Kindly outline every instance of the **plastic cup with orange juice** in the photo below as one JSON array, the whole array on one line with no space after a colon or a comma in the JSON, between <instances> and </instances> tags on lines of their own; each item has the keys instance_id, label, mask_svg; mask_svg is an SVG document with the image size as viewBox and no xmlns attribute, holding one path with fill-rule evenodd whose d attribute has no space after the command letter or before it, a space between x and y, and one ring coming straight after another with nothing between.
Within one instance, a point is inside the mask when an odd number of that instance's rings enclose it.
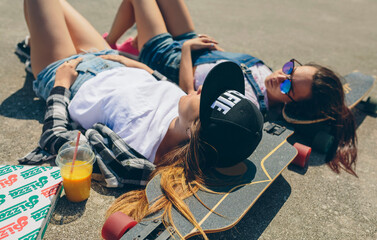
<instances>
[{"instance_id":1,"label":"plastic cup with orange juice","mask_svg":"<svg viewBox=\"0 0 377 240\"><path fill-rule=\"evenodd\" d=\"M75 142L68 142L61 147L56 158L56 164L60 167L61 175L63 179L63 185L66 196L69 201L74 202L80 202L85 200L89 198L91 185L91 178L95 156L89 145L81 143L79 144L77 149L76 158L73 165L72 164L74 156L75 148Z\"/></svg>"}]
</instances>

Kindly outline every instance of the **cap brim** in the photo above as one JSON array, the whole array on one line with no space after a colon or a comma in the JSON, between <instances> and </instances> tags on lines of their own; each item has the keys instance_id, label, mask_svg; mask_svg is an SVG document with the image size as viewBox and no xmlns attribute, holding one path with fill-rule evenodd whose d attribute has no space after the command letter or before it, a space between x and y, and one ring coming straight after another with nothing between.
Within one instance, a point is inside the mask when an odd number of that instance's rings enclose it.
<instances>
[{"instance_id":1,"label":"cap brim","mask_svg":"<svg viewBox=\"0 0 377 240\"><path fill-rule=\"evenodd\" d=\"M207 120L208 120L211 113L211 106L216 99L223 93L228 90L235 90L244 95L245 91L244 76L242 71L238 64L230 61L226 61L218 64L210 71L205 79L202 89L201 93L200 112L200 119L202 124L206 124Z\"/></svg>"}]
</instances>

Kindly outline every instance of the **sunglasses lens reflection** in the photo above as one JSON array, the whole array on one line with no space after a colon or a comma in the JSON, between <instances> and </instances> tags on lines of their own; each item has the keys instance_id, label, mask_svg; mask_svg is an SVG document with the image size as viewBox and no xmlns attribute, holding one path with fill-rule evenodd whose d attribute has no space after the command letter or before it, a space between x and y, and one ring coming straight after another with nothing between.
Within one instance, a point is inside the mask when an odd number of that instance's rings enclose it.
<instances>
[{"instance_id":1,"label":"sunglasses lens reflection","mask_svg":"<svg viewBox=\"0 0 377 240\"><path fill-rule=\"evenodd\" d=\"M285 63L282 69L283 72L288 75L292 73L294 67L294 63L291 61L286 63Z\"/></svg>"},{"instance_id":2,"label":"sunglasses lens reflection","mask_svg":"<svg viewBox=\"0 0 377 240\"><path fill-rule=\"evenodd\" d=\"M280 84L280 89L283 94L288 94L289 90L290 92L291 86L291 81L288 79L285 80L285 81Z\"/></svg>"}]
</instances>

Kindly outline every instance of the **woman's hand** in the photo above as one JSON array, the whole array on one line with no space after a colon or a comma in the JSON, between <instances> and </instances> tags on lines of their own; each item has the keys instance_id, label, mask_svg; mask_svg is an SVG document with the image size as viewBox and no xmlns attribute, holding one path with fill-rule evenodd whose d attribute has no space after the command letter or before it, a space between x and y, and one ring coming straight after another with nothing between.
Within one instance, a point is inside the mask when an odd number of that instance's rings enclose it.
<instances>
[{"instance_id":1,"label":"woman's hand","mask_svg":"<svg viewBox=\"0 0 377 240\"><path fill-rule=\"evenodd\" d=\"M153 73L153 70L146 65L142 63L131 59L120 55L102 55L98 57L100 57L104 59L113 61L118 62L128 67L138 68L143 69L149 72L149 73Z\"/></svg>"},{"instance_id":2,"label":"woman's hand","mask_svg":"<svg viewBox=\"0 0 377 240\"><path fill-rule=\"evenodd\" d=\"M64 87L68 89L72 86L76 79L78 75L76 68L77 66L82 60L81 56L80 58L72 59L68 61L65 62L58 67L56 71L56 75L55 80L54 87L59 86L60 86Z\"/></svg>"},{"instance_id":3,"label":"woman's hand","mask_svg":"<svg viewBox=\"0 0 377 240\"><path fill-rule=\"evenodd\" d=\"M182 47L189 47L192 51L205 49L212 50L217 50L216 45L217 47L218 42L211 38L210 37L201 35L200 37L195 38L185 41Z\"/></svg>"},{"instance_id":4,"label":"woman's hand","mask_svg":"<svg viewBox=\"0 0 377 240\"><path fill-rule=\"evenodd\" d=\"M214 38L213 38L210 36L206 34L198 34L198 38L207 38L211 39L215 41ZM224 49L220 47L218 43L214 45L215 49L215 50L220 51L224 51Z\"/></svg>"}]
</instances>

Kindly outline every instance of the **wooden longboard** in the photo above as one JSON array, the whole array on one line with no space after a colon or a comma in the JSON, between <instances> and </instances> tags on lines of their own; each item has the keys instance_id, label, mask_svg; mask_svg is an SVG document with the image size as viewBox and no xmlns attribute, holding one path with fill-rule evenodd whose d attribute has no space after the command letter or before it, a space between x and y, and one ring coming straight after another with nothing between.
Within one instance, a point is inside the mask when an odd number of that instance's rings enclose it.
<instances>
[{"instance_id":1,"label":"wooden longboard","mask_svg":"<svg viewBox=\"0 0 377 240\"><path fill-rule=\"evenodd\" d=\"M203 191L199 191L197 194L205 206L193 196L185 200L191 211L202 228L207 233L211 233L223 231L231 228L236 225L269 186L292 161L298 152L287 140L293 133L292 129L287 129L279 136L264 132L262 140L255 152L244 162L248 169L238 184L216 189L218 194ZM161 213L158 213L153 216L149 216L126 233L121 239L168 239L179 238L178 235L172 227L165 228L162 223L160 217ZM361 101L368 96L375 83L375 78L358 72L354 72L344 76L345 82L343 85L347 106L352 109ZM189 221L173 208L172 213L174 224L177 229L184 238L189 238L200 233ZM155 176L148 184L146 188L148 201L151 202L159 197L162 193L160 186L160 176ZM300 119L292 119L298 123L318 123Z\"/></svg>"},{"instance_id":2,"label":"wooden longboard","mask_svg":"<svg viewBox=\"0 0 377 240\"><path fill-rule=\"evenodd\" d=\"M343 89L345 93L346 101L347 106L352 109L354 107L359 103L365 98L368 96L373 87L375 83L375 78L372 76L366 75L362 73L358 72L354 72L345 76L344 78L346 81L343 85Z\"/></svg>"},{"instance_id":3,"label":"wooden longboard","mask_svg":"<svg viewBox=\"0 0 377 240\"><path fill-rule=\"evenodd\" d=\"M231 186L226 186L214 189L218 194L200 190L197 194L201 200L211 211L206 208L203 204L194 197L190 197L184 201L188 206L200 225L206 233L210 233L224 231L231 228L236 225L249 210L261 195L280 174L291 162L297 154L297 150L289 143L287 142L287 138L292 135L293 131L287 128L280 136L264 132L261 142L254 152L244 163L247 167L247 171L237 183ZM156 235L151 236L150 234L156 234L156 229L161 222L158 213L154 216L150 216L127 232L122 239L148 239L169 239L173 230L171 227L167 229L161 228ZM190 222L177 211L173 208L172 216L175 226L180 233L185 239L200 233ZM160 186L160 176L155 176L148 184L146 188L147 197L150 204L162 194ZM179 236L175 233L173 233L172 235Z\"/></svg>"}]
</instances>

